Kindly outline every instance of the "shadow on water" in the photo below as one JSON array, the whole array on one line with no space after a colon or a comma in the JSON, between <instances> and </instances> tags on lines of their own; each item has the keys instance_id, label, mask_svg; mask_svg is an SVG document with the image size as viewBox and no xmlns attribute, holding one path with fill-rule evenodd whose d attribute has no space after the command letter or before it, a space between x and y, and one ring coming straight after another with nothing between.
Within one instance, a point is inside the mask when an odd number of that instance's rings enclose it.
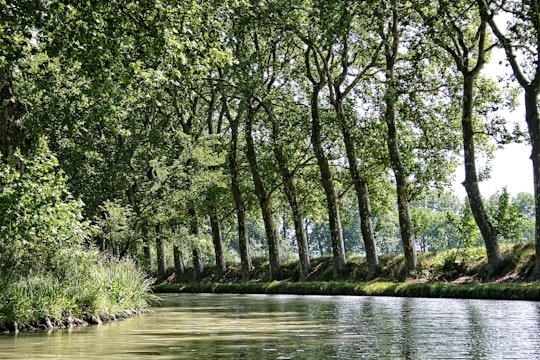
<instances>
[{"instance_id":1,"label":"shadow on water","mask_svg":"<svg viewBox=\"0 0 540 360\"><path fill-rule=\"evenodd\" d=\"M164 294L162 303L150 314L102 326L44 333L0 337L0 359L246 359L423 359L446 358L454 359L535 358L540 351L540 340L537 334L540 329L540 304L532 302L442 299L324 296L237 295Z\"/></svg>"}]
</instances>

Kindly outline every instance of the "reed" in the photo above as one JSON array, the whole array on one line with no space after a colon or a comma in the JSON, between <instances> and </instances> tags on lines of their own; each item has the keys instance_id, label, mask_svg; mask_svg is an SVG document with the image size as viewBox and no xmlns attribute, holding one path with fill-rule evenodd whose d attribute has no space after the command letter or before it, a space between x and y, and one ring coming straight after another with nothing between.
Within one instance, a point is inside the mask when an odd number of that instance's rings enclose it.
<instances>
[{"instance_id":1,"label":"reed","mask_svg":"<svg viewBox=\"0 0 540 360\"><path fill-rule=\"evenodd\" d=\"M90 316L114 315L125 310L143 310L148 308L153 296L149 290L151 281L129 260L120 261L104 257L96 253L92 252L85 254L77 254L78 261L66 261L63 266L52 271L34 274L30 273L23 275L0 275L0 286L3 290L0 294L0 327L7 328L14 322L21 324L39 323L45 319L52 319L61 320L69 317L81 319Z\"/></svg>"}]
</instances>

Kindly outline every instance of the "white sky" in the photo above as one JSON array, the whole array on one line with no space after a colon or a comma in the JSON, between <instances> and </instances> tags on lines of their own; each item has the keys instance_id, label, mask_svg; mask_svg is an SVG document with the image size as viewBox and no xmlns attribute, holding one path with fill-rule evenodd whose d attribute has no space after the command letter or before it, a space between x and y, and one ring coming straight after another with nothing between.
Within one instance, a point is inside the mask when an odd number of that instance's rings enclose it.
<instances>
[{"instance_id":1,"label":"white sky","mask_svg":"<svg viewBox=\"0 0 540 360\"><path fill-rule=\"evenodd\" d=\"M530 146L527 144L509 144L495 153L495 158L491 163L492 165L491 178L480 182L480 189L482 196L487 197L501 190L506 185L510 194L514 196L520 192L524 192L533 193L533 186L532 163L530 159ZM464 170L462 164L457 170L453 189L460 198L466 197L465 189L461 183L464 179ZM478 160L477 167L479 168L485 165Z\"/></svg>"}]
</instances>

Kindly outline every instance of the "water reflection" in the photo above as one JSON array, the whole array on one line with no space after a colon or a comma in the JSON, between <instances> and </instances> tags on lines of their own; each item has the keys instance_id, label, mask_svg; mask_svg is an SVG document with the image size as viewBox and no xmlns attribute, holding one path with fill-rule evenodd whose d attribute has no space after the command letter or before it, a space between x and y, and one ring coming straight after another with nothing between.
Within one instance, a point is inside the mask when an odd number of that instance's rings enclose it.
<instances>
[{"instance_id":1,"label":"water reflection","mask_svg":"<svg viewBox=\"0 0 540 360\"><path fill-rule=\"evenodd\" d=\"M540 352L540 340L537 335L540 328L540 308L538 303L526 302L407 298L274 296L224 295L184 295L164 295L162 304L151 314L103 326L53 332L49 334L23 334L0 337L0 359L7 359L129 359L397 359L511 359L535 359Z\"/></svg>"}]
</instances>

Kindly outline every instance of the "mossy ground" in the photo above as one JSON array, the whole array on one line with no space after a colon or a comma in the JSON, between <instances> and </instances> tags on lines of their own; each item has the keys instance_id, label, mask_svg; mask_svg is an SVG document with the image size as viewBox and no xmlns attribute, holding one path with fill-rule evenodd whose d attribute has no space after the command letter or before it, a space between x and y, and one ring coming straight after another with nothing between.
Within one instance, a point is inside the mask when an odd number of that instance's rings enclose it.
<instances>
[{"instance_id":1,"label":"mossy ground","mask_svg":"<svg viewBox=\"0 0 540 360\"><path fill-rule=\"evenodd\" d=\"M540 283L532 281L535 257L534 246L530 244L514 244L502 246L503 262L495 268L488 265L485 259L485 253L482 248L472 249L452 250L436 253L418 253L419 265L415 271L406 271L404 255L384 255L380 257L380 270L376 278L370 280L365 257L349 257L346 269L338 277L334 277L331 257L314 258L311 263L312 269L306 280L299 282L299 261L292 260L284 261L279 278L271 282L268 269L268 262L258 259L254 260L250 280L246 282L241 282L241 270L239 264L229 264L227 271L222 277L218 278L213 267L207 267L200 279L195 279L193 271L189 269L181 277L174 274L161 280L159 284L154 286L155 292L218 292L348 295L375 295L474 298L514 299L540 300Z\"/></svg>"}]
</instances>

